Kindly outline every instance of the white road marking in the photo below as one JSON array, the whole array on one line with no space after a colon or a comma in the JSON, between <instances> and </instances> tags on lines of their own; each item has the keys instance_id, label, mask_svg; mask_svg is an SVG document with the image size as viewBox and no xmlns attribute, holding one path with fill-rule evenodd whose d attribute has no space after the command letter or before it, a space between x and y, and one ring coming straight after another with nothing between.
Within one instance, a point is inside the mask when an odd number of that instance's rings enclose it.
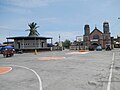
<instances>
[{"instance_id":1,"label":"white road marking","mask_svg":"<svg viewBox=\"0 0 120 90\"><path fill-rule=\"evenodd\" d=\"M90 52L71 52L69 53L65 53L68 54L86 54Z\"/></svg>"},{"instance_id":2,"label":"white road marking","mask_svg":"<svg viewBox=\"0 0 120 90\"><path fill-rule=\"evenodd\" d=\"M112 75L113 70L114 62L115 53L113 53L112 61L110 69L110 73L108 81L107 90L110 90L111 83Z\"/></svg>"},{"instance_id":3,"label":"white road marking","mask_svg":"<svg viewBox=\"0 0 120 90\"><path fill-rule=\"evenodd\" d=\"M8 65L6 66L11 66L23 68L33 72L37 77L39 81L39 90L42 90L42 82L40 77L35 70L29 68L24 66L14 65Z\"/></svg>"}]
</instances>

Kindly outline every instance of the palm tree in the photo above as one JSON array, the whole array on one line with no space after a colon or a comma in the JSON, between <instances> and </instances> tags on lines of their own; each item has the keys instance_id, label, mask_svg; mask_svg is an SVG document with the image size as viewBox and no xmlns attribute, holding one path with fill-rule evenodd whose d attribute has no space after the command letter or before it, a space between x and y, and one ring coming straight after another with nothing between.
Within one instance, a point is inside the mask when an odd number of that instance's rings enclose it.
<instances>
[{"instance_id":1,"label":"palm tree","mask_svg":"<svg viewBox=\"0 0 120 90\"><path fill-rule=\"evenodd\" d=\"M36 29L40 26L35 26L38 24L33 22L27 25L31 28L25 31L30 31L29 36L39 36L40 35L37 31Z\"/></svg>"}]
</instances>

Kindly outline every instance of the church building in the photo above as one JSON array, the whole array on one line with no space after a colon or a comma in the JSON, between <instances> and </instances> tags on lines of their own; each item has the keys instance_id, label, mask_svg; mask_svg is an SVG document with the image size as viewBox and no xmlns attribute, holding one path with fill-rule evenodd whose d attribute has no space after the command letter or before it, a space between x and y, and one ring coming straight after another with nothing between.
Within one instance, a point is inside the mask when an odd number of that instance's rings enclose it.
<instances>
[{"instance_id":1,"label":"church building","mask_svg":"<svg viewBox=\"0 0 120 90\"><path fill-rule=\"evenodd\" d=\"M111 34L110 36L111 32L110 34L109 23L108 22L104 22L103 25L103 32L101 31L95 26L94 30L91 32L90 31L90 27L87 23L84 27L84 36L83 34L84 48L87 49L94 48L94 50L97 46L101 46L104 50L105 49L108 47L112 48L111 47Z\"/></svg>"}]
</instances>

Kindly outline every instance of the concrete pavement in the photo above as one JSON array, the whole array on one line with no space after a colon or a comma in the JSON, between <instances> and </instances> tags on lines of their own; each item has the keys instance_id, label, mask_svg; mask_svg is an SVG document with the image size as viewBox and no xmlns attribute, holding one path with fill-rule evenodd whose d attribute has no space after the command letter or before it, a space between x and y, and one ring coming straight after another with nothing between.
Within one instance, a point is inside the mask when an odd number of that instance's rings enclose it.
<instances>
[{"instance_id":1,"label":"concrete pavement","mask_svg":"<svg viewBox=\"0 0 120 90\"><path fill-rule=\"evenodd\" d=\"M91 51L88 53L79 53L75 51L62 51L44 52L40 52L36 55L33 53L15 54L15 56L7 58L3 58L2 54L1 56L0 54L0 66L8 66L12 65L13 70L8 73L0 75L0 90L40 90L40 84L38 78L34 73L27 69L19 67L13 66L16 65L26 67L35 71L39 76L41 80L42 84L42 90L107 90L109 76L110 74L110 68L112 61L113 53L115 53L114 61L114 66L111 81L110 89L113 90L119 90L120 86L119 87L120 81L120 54L119 49L115 49L111 51ZM43 57L64 57L66 58L55 60L54 59L48 60L41 60L38 58L42 58ZM72 54L69 53L74 53Z\"/></svg>"}]
</instances>

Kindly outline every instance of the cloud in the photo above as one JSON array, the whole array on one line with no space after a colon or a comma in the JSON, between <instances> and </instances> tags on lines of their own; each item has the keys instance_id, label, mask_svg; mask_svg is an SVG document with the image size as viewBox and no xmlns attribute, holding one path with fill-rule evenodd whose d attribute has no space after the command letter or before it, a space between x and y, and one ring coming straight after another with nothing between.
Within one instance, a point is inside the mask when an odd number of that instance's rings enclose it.
<instances>
[{"instance_id":1,"label":"cloud","mask_svg":"<svg viewBox=\"0 0 120 90\"><path fill-rule=\"evenodd\" d=\"M57 24L62 22L63 21L59 18L53 17L47 17L45 18L40 18L40 22L49 23L47 24L53 23Z\"/></svg>"},{"instance_id":2,"label":"cloud","mask_svg":"<svg viewBox=\"0 0 120 90\"><path fill-rule=\"evenodd\" d=\"M4 26L0 26L0 29L9 29L9 27Z\"/></svg>"},{"instance_id":3,"label":"cloud","mask_svg":"<svg viewBox=\"0 0 120 90\"><path fill-rule=\"evenodd\" d=\"M24 13L22 14L27 13L31 14L33 12L32 9L41 7L46 6L47 6L51 3L55 1L56 0L21 0L23 1L19 0L4 0L2 1L0 0L0 10L1 8L0 12L9 12L20 13Z\"/></svg>"},{"instance_id":4,"label":"cloud","mask_svg":"<svg viewBox=\"0 0 120 90\"><path fill-rule=\"evenodd\" d=\"M55 0L21 0L23 1L19 0L4 0L3 3L7 5L19 7L24 8L35 8L43 6L46 6L50 3L54 1Z\"/></svg>"},{"instance_id":5,"label":"cloud","mask_svg":"<svg viewBox=\"0 0 120 90\"><path fill-rule=\"evenodd\" d=\"M16 29L18 30L22 28L20 28L18 29L18 27L13 25L14 26L10 25L4 25L6 26L2 25L4 26L0 25L0 29L3 31L8 31L13 30L11 31L16 31Z\"/></svg>"},{"instance_id":6,"label":"cloud","mask_svg":"<svg viewBox=\"0 0 120 90\"><path fill-rule=\"evenodd\" d=\"M49 37L53 37L53 41L54 43L59 41L59 34L61 37L61 41L65 41L67 39L71 41L72 41L76 40L76 36L80 36L80 33L73 31L69 32L65 32L65 30L59 31L61 30L57 31L46 32L41 35L44 35ZM63 33L63 31L64 31L64 32Z\"/></svg>"}]
</instances>

